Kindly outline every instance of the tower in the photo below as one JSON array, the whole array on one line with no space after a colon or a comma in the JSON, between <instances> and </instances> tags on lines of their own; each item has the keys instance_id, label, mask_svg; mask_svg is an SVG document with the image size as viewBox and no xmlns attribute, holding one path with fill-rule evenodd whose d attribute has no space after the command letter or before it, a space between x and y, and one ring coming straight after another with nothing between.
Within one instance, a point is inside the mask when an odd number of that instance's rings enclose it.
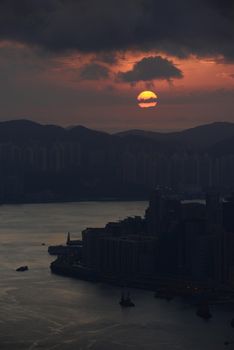
<instances>
[{"instance_id":1,"label":"tower","mask_svg":"<svg viewBox=\"0 0 234 350\"><path fill-rule=\"evenodd\" d=\"M70 232L68 232L67 235L67 239L66 244L69 245L71 240L70 239Z\"/></svg>"}]
</instances>

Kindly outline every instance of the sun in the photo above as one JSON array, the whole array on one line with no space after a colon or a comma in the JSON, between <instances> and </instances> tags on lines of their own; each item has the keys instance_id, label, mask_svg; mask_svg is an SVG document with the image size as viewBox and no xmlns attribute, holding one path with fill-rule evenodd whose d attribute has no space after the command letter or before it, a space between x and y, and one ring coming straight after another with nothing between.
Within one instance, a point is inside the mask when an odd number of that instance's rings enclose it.
<instances>
[{"instance_id":1,"label":"sun","mask_svg":"<svg viewBox=\"0 0 234 350\"><path fill-rule=\"evenodd\" d=\"M139 107L142 108L146 108L155 107L158 103L157 98L158 100L158 97L154 92L150 91L142 91L138 96L137 98Z\"/></svg>"}]
</instances>

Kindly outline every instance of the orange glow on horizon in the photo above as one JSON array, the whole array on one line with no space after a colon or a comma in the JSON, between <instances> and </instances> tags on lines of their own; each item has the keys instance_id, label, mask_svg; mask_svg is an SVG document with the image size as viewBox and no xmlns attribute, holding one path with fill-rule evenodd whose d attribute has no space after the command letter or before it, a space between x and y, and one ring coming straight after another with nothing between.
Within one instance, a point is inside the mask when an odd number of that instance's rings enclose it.
<instances>
[{"instance_id":1,"label":"orange glow on horizon","mask_svg":"<svg viewBox=\"0 0 234 350\"><path fill-rule=\"evenodd\" d=\"M39 78L49 80L67 87L77 90L108 91L111 86L118 94L131 96L133 89L137 94L137 91L147 89L149 85L146 81L138 81L132 85L126 82L116 78L119 72L126 72L132 69L134 64L144 58L156 55L161 56L170 60L183 72L183 79L175 79L169 82L166 80L153 80L150 85L152 89L156 88L156 84L161 93L165 93L169 94L173 93L190 93L204 91L213 91L217 89L225 89L234 87L233 71L234 69L234 64L223 64L221 60L215 57L203 58L198 58L194 56L190 56L185 59L180 59L177 57L164 54L160 52L156 52L126 51L124 54L116 53L117 62L113 65L103 62L100 64L109 70L109 77L104 79L97 80L85 80L79 79L79 71L83 65L94 62L101 62L92 54L77 54L65 55L54 60L54 64L45 71Z\"/></svg>"}]
</instances>

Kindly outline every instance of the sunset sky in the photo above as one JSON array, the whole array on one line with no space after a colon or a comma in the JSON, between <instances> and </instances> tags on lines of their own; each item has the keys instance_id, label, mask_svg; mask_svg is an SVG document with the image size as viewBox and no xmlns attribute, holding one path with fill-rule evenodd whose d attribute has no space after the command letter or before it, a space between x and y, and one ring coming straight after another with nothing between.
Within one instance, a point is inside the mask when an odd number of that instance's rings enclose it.
<instances>
[{"instance_id":1,"label":"sunset sky","mask_svg":"<svg viewBox=\"0 0 234 350\"><path fill-rule=\"evenodd\" d=\"M43 123L51 123L65 126L80 124L89 127L112 132L129 129L164 130L176 130L216 121L234 121L234 2L223 0L164 0L163 2L154 0L126 0L122 1L106 0L2 0L0 4L0 91L1 95L0 120L5 120L26 118ZM136 97L145 89L154 91L158 96L158 105L154 108L139 108Z\"/></svg>"}]
</instances>

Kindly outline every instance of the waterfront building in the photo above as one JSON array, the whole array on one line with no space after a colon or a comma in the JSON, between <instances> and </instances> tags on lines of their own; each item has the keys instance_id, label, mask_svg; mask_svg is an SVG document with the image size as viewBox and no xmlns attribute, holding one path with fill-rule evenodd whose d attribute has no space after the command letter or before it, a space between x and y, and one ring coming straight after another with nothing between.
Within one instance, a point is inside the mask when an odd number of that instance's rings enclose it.
<instances>
[{"instance_id":1,"label":"waterfront building","mask_svg":"<svg viewBox=\"0 0 234 350\"><path fill-rule=\"evenodd\" d=\"M99 228L87 228L82 233L82 241L77 243L79 255L73 256L73 250L66 260L73 269L71 273L76 275L76 266L80 265L77 274L82 270L82 276L87 274L96 280L108 281L122 285L153 286L157 280L182 281L212 287L234 283L234 260L233 256L234 246L233 220L234 210L232 198L223 203L217 192L211 191L207 194L206 203L192 203L182 202L169 191L155 190L152 194L145 217L129 217L120 221L107 223L105 227ZM68 247L77 241L71 241L69 233L66 241Z\"/></svg>"}]
</instances>

